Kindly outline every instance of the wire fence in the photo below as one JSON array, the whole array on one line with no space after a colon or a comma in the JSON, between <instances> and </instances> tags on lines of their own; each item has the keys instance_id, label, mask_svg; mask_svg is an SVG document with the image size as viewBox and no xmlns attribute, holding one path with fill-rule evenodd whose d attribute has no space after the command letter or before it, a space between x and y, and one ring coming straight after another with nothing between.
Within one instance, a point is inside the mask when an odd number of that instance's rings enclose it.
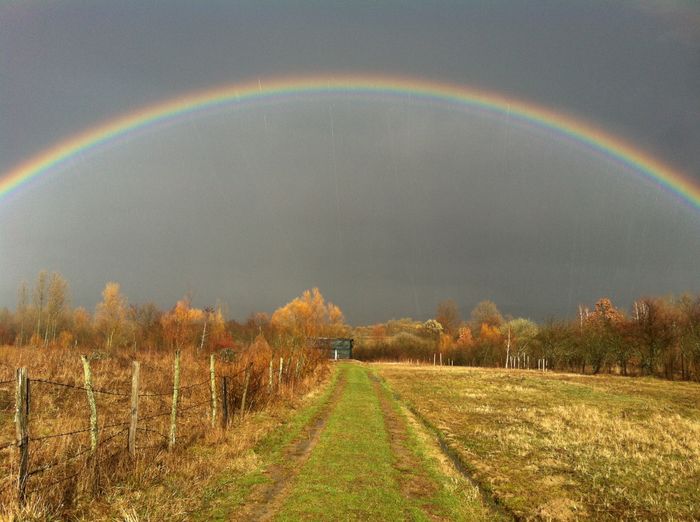
<instances>
[{"instance_id":1,"label":"wire fence","mask_svg":"<svg viewBox=\"0 0 700 522\"><path fill-rule=\"evenodd\" d=\"M197 368L188 369L189 383L182 384L179 351L170 378L166 381L162 367L150 372L152 380L141 379L139 362L133 361L130 392L125 384L112 387L97 387L92 385L90 360L83 356L84 382L28 375L27 368L17 368L15 379L0 379L0 409L14 407L15 440L10 440L11 431L0 445L0 451L9 450L4 470L0 469L0 499L4 504L15 489L14 499L20 508L32 497L39 495L44 502L65 503L67 494L99 494L103 480L112 483L120 478L105 467L116 466L127 470L135 462L156 462L155 456L182 447L212 430L228 429L236 418L241 418L254 409L263 408L282 394L293 390L294 384L315 371L319 361L299 352L294 358L275 357L227 364L211 355L208 367L200 362ZM58 390L78 392L84 400L57 394ZM11 424L0 417L0 429ZM161 383L156 389L152 381ZM201 372L198 381L195 372Z\"/></svg>"}]
</instances>

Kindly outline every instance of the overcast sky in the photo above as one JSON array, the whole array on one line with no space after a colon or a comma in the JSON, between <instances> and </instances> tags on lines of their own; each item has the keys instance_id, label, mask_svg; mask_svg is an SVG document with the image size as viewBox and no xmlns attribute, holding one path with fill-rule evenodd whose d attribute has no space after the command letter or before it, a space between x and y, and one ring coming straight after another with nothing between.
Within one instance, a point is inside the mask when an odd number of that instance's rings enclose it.
<instances>
[{"instance_id":1,"label":"overcast sky","mask_svg":"<svg viewBox=\"0 0 700 522\"><path fill-rule=\"evenodd\" d=\"M14 307L18 282L34 279L41 268L62 272L71 284L73 304L93 308L106 281L117 280L132 303L152 300L166 308L189 291L199 307L223 301L234 318L244 319L251 311L271 311L313 285L341 307L354 325L410 315L425 320L441 299L454 298L465 316L480 299L493 299L505 313L539 319L572 315L578 305L606 295L625 308L638 296L700 291L700 213L615 163L579 145L509 121L507 117L421 103L405 98L345 98L339 95L230 107L137 135L74 161L0 201L0 306ZM288 75L373 73L411 76L498 91L585 119L636 144L641 149L700 181L700 4L694 1L625 1L303 2L29 1L0 3L0 174L67 137L123 113L188 92L229 83Z\"/></svg>"}]
</instances>

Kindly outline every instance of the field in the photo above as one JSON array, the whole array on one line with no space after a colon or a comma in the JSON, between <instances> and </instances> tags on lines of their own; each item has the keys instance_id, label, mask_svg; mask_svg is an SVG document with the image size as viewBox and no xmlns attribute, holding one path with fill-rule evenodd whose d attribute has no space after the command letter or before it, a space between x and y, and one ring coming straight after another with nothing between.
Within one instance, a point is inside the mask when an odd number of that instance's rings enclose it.
<instances>
[{"instance_id":1,"label":"field","mask_svg":"<svg viewBox=\"0 0 700 522\"><path fill-rule=\"evenodd\" d=\"M109 519L133 512L138 519L185 519L203 504L202 490L190 487L194 481L203 488L217 483L223 475L240 464L240 458L292 414L301 397L325 382L329 365L315 353L271 351L268 345L254 344L253 348L228 356L224 353L215 354L215 397L212 402L209 354L188 350L181 351L176 417L172 418L174 353L166 350L114 353L95 352L89 357L96 411L96 447L92 449L92 415L79 352L72 350L3 347L0 354L0 519L38 519ZM24 506L18 509L18 477L22 476L20 451L15 432L15 389L14 368L25 367L29 375L27 466ZM133 417L130 412L132 398L132 360L139 361L138 411L133 452L128 450L128 434ZM281 356L287 362L280 371Z\"/></svg>"},{"instance_id":2,"label":"field","mask_svg":"<svg viewBox=\"0 0 700 522\"><path fill-rule=\"evenodd\" d=\"M226 430L209 428L206 413L183 418L181 443L170 453L161 445L137 454L136 462L128 460L121 437L116 438L115 457L105 463L99 492L90 492L90 468L79 465L45 478L40 474L29 478L29 502L22 519L131 520L452 520L475 521L510 520L697 520L700 516L700 385L649 379L450 367L344 362L333 365L330 374L324 365L293 389L289 381L279 398L256 407ZM36 383L34 410L41 413L31 425L35 437L82 428L87 422L84 403L70 398L81 389L38 393L41 383ZM34 468L87 447L87 434L82 432L74 443L52 438L38 440L29 463ZM100 389L124 389L128 378L126 360L108 359L94 362ZM79 383L78 370L58 359L26 361L34 374L51 369L54 380ZM144 367L161 368L162 382L152 381L146 390L168 389L168 358L143 356ZM195 382L208 368L193 354L188 354L182 384ZM104 424L124 416L121 396L104 396L100 410L109 412ZM79 473L71 488L50 485L57 479L75 472ZM12 477L16 476L16 449L9 448L5 462ZM12 487L3 496L3 514L12 516ZM195 404L206 399L206 388L183 398ZM2 418L5 436L11 436L11 419L7 411ZM258 400L268 400L264 385L258 393ZM61 507L56 498L71 500Z\"/></svg>"},{"instance_id":3,"label":"field","mask_svg":"<svg viewBox=\"0 0 700 522\"><path fill-rule=\"evenodd\" d=\"M653 379L590 376L484 369L376 364L375 368L397 395L444 440L487 494L516 518L567 520L580 519L603 520L700 520L700 386L696 384L664 381Z\"/></svg>"}]
</instances>

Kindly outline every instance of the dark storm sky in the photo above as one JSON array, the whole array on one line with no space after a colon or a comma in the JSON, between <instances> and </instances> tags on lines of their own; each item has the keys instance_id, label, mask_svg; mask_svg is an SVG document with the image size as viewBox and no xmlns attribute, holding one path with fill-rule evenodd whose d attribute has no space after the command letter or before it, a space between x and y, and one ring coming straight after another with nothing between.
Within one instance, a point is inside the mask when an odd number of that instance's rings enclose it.
<instances>
[{"instance_id":1,"label":"dark storm sky","mask_svg":"<svg viewBox=\"0 0 700 522\"><path fill-rule=\"evenodd\" d=\"M72 286L73 304L93 308L106 281L117 280L132 303L153 300L165 308L189 291L199 307L222 301L237 319L255 310L270 311L315 285L356 324L409 315L427 319L440 299L453 298L466 314L479 299L493 299L504 312L536 318L571 315L577 306L607 295L624 308L638 295L700 292L700 214L627 170L575 144L496 116L422 104L403 98L376 100L335 96L225 109L134 137L77 159L0 202L0 306L14 307L17 285L43 268L63 272ZM700 180L700 7L696 2L610 1L488 1L452 2L105 2L3 2L0 6L0 174L56 142L117 115L194 90L228 83L290 75L369 72L419 77L494 90L584 118Z\"/></svg>"}]
</instances>

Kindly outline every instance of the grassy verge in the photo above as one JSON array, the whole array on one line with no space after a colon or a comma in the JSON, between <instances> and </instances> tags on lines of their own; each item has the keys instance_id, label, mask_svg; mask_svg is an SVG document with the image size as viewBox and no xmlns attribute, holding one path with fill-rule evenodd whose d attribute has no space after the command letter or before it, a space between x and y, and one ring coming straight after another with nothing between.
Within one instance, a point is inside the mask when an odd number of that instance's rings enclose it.
<instances>
[{"instance_id":1,"label":"grassy verge","mask_svg":"<svg viewBox=\"0 0 700 522\"><path fill-rule=\"evenodd\" d=\"M269 480L263 473L265 468L271 464L279 464L284 448L300 435L304 429L323 408L338 383L339 373L336 367L331 376L330 383L319 393L309 396L297 411L289 410L283 419L278 419L275 429L271 430L252 448L243 455L241 461L242 466L232 465L208 484L204 489L201 509L191 515L191 520L229 520L237 509L245 502L253 487Z\"/></svg>"},{"instance_id":2,"label":"grassy verge","mask_svg":"<svg viewBox=\"0 0 700 522\"><path fill-rule=\"evenodd\" d=\"M608 376L588 377L459 368L410 367L395 365L376 365L378 371L414 410L443 433L449 443L469 465L477 480L517 515L527 518L566 520L587 518L599 520L642 519L688 520L700 518L700 490L696 487L700 476L700 385L645 379L628 379Z\"/></svg>"},{"instance_id":3,"label":"grassy verge","mask_svg":"<svg viewBox=\"0 0 700 522\"><path fill-rule=\"evenodd\" d=\"M394 399L394 392L385 381L381 379L381 392L396 416L405 428L406 437L403 443L419 464L408 472L413 473L420 473L431 487L425 488L424 493L430 492L423 500L422 508L430 514L432 519L441 518L448 520L487 520L492 521L509 520L508 516L500 512L497 507L485 502L478 487L467 479L455 468L453 463L441 450L434 434L427 430L413 415L407 408Z\"/></svg>"}]
</instances>

